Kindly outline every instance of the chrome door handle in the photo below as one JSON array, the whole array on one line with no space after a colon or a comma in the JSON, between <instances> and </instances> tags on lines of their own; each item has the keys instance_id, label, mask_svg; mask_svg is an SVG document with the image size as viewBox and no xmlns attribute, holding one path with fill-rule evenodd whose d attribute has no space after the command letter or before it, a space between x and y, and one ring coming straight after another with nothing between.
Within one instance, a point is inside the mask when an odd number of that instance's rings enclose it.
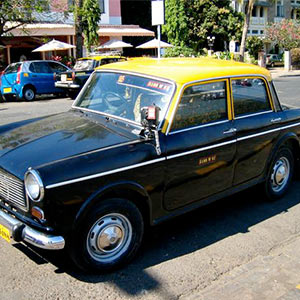
<instances>
[{"instance_id":1,"label":"chrome door handle","mask_svg":"<svg viewBox=\"0 0 300 300\"><path fill-rule=\"evenodd\" d=\"M230 128L230 129L223 132L223 134L229 134L234 133L238 130L235 128Z\"/></svg>"},{"instance_id":2,"label":"chrome door handle","mask_svg":"<svg viewBox=\"0 0 300 300\"><path fill-rule=\"evenodd\" d=\"M280 117L278 118L271 119L271 123L277 123L281 121L282 119Z\"/></svg>"}]
</instances>

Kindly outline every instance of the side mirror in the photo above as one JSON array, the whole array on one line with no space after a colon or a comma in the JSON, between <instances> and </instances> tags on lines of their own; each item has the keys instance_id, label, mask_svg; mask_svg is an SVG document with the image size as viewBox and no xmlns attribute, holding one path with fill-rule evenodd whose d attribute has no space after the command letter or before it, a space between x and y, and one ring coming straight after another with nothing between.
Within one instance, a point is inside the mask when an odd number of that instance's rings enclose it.
<instances>
[{"instance_id":1,"label":"side mirror","mask_svg":"<svg viewBox=\"0 0 300 300\"><path fill-rule=\"evenodd\" d=\"M141 110L141 124L147 129L154 129L158 126L159 122L159 114L160 108L157 106L149 106L147 107L143 107Z\"/></svg>"}]
</instances>

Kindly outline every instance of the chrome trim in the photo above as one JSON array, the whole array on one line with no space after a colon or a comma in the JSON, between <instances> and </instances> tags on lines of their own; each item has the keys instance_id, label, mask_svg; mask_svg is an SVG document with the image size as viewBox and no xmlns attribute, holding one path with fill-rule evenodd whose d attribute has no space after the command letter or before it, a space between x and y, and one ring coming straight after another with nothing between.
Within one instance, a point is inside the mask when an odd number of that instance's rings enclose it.
<instances>
[{"instance_id":1,"label":"chrome trim","mask_svg":"<svg viewBox=\"0 0 300 300\"><path fill-rule=\"evenodd\" d=\"M168 156L167 155L167 159L171 159L187 155L195 153L200 152L211 149L227 145L231 144L236 143L236 141L235 139L230 141L217 144L196 149L181 153Z\"/></svg>"},{"instance_id":2,"label":"chrome trim","mask_svg":"<svg viewBox=\"0 0 300 300\"><path fill-rule=\"evenodd\" d=\"M124 74L143 77L148 79L157 80L161 81L166 82L172 85L172 91L170 92L169 99L168 107L167 108L165 114L162 118L156 130L160 130L167 114L170 108L171 103L173 98L176 91L177 86L175 82L171 80L164 78L148 75L143 73L135 72L131 72L122 70L114 69L97 69L90 75L87 81L84 85L85 87L89 84L92 79L92 75L95 73L107 72L111 73ZM138 123L128 119L122 118L112 115L97 111L85 109L77 106L76 105L80 98L82 93L85 88L82 88L74 101L71 106L73 109L84 110L102 115L111 117L122 120L123 121L131 123L141 128L143 128L140 123Z\"/></svg>"},{"instance_id":3,"label":"chrome trim","mask_svg":"<svg viewBox=\"0 0 300 300\"><path fill-rule=\"evenodd\" d=\"M53 184L47 185L46 188L49 189L62 186L69 184L75 183L87 180L101 177L128 170L144 166L162 161L166 160L165 156L164 158L160 158L141 163L136 164L107 171L100 173L95 174L74 179Z\"/></svg>"},{"instance_id":4,"label":"chrome trim","mask_svg":"<svg viewBox=\"0 0 300 300\"><path fill-rule=\"evenodd\" d=\"M221 121L210 123L205 124L192 127L188 128L181 129L176 131L172 131L168 134L171 135L187 131L201 128L212 126L225 123L227 122L231 122L232 121L228 120L229 119Z\"/></svg>"},{"instance_id":5,"label":"chrome trim","mask_svg":"<svg viewBox=\"0 0 300 300\"><path fill-rule=\"evenodd\" d=\"M235 119L233 120L237 120L249 117L251 117L264 114L270 113L274 112L271 110L266 111L257 113L249 114L233 118Z\"/></svg>"},{"instance_id":6,"label":"chrome trim","mask_svg":"<svg viewBox=\"0 0 300 300\"><path fill-rule=\"evenodd\" d=\"M39 221L43 222L47 221L45 219L45 215L43 210L40 208L36 206L33 206L31 210L31 214L33 209L37 211L41 214L41 218L39 219L38 217Z\"/></svg>"},{"instance_id":7,"label":"chrome trim","mask_svg":"<svg viewBox=\"0 0 300 300\"><path fill-rule=\"evenodd\" d=\"M239 138L237 138L237 142L248 139L259 136L267 134L278 131L286 129L300 125L300 121L299 123L297 123L281 127L273 129L266 131L251 135L246 136Z\"/></svg>"},{"instance_id":8,"label":"chrome trim","mask_svg":"<svg viewBox=\"0 0 300 300\"><path fill-rule=\"evenodd\" d=\"M65 241L63 237L59 236L49 235L38 231L28 226L17 219L13 217L1 210L0 211L0 224L9 230L10 238L17 242L24 241L29 243L37 247L50 250L56 250L63 249L65 245Z\"/></svg>"},{"instance_id":9,"label":"chrome trim","mask_svg":"<svg viewBox=\"0 0 300 300\"><path fill-rule=\"evenodd\" d=\"M43 199L45 191L44 190L44 186L39 174L38 173L36 170L29 168L27 172L25 173L24 180L24 184L26 193L31 200L35 202L39 202ZM32 174L36 180L39 186L39 191L40 189L39 196L36 200L30 194L27 188L26 181L26 179L29 174Z\"/></svg>"},{"instance_id":10,"label":"chrome trim","mask_svg":"<svg viewBox=\"0 0 300 300\"><path fill-rule=\"evenodd\" d=\"M167 129L165 134L168 135L170 131L170 128L173 122L174 117L176 110L177 107L183 91L186 87L188 85L192 85L198 83L207 82L215 80L220 80L224 79L225 80L234 78L245 77L247 76L252 77L259 77L264 78L268 83L268 81L267 77L261 74L241 74L237 75L233 75L218 77L209 78L198 80L192 81L184 84L181 88L175 103L175 106L172 112ZM167 116L170 108L170 107L169 108L166 114ZM231 86L228 87L231 89ZM229 99L230 101L231 103L231 99Z\"/></svg>"},{"instance_id":11,"label":"chrome trim","mask_svg":"<svg viewBox=\"0 0 300 300\"><path fill-rule=\"evenodd\" d=\"M62 88L72 88L76 89L80 88L80 85L71 83L55 82L55 87Z\"/></svg>"}]
</instances>

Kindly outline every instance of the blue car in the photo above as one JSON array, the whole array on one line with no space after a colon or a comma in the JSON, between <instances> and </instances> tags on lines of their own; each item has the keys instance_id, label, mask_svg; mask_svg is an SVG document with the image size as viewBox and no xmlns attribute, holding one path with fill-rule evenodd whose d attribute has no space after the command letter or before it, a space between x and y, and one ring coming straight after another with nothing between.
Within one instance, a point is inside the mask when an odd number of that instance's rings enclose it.
<instances>
[{"instance_id":1,"label":"blue car","mask_svg":"<svg viewBox=\"0 0 300 300\"><path fill-rule=\"evenodd\" d=\"M0 90L2 97L6 100L14 99L30 101L34 100L37 94L55 94L64 93L64 89L56 88L54 84L54 74L70 70L67 66L55 61L48 61L28 61L13 63L7 66L7 67L2 73L0 79Z\"/></svg>"}]
</instances>

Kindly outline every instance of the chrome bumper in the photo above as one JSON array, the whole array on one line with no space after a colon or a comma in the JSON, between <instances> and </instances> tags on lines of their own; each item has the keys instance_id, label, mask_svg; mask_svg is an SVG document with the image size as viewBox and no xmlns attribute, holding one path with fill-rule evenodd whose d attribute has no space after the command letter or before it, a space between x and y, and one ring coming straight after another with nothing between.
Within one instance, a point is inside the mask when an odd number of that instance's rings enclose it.
<instances>
[{"instance_id":1,"label":"chrome bumper","mask_svg":"<svg viewBox=\"0 0 300 300\"><path fill-rule=\"evenodd\" d=\"M80 87L80 85L71 83L57 82L55 82L55 87L60 88L64 88L79 89Z\"/></svg>"},{"instance_id":2,"label":"chrome bumper","mask_svg":"<svg viewBox=\"0 0 300 300\"><path fill-rule=\"evenodd\" d=\"M28 226L1 210L0 211L0 224L9 230L10 234L10 238L17 242L21 242L24 241L29 243L37 247L50 250L56 250L63 249L65 245L65 241L62 236L58 236L48 235L44 233L38 231Z\"/></svg>"}]
</instances>

